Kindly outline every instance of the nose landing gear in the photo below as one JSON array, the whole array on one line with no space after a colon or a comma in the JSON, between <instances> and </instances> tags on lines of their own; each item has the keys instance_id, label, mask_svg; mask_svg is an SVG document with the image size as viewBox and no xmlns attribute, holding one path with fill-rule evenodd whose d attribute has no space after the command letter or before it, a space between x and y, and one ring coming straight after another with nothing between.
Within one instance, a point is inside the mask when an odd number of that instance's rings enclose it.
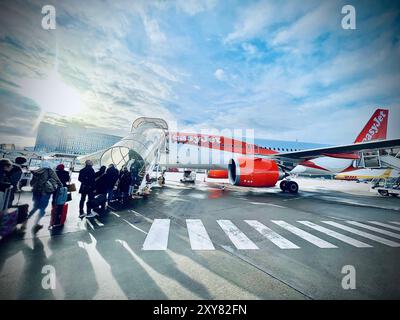
<instances>
[{"instance_id":1,"label":"nose landing gear","mask_svg":"<svg viewBox=\"0 0 400 320\"><path fill-rule=\"evenodd\" d=\"M284 192L288 191L289 192L294 194L298 193L299 188L298 184L294 181L288 180L282 180L280 183L280 189Z\"/></svg>"}]
</instances>

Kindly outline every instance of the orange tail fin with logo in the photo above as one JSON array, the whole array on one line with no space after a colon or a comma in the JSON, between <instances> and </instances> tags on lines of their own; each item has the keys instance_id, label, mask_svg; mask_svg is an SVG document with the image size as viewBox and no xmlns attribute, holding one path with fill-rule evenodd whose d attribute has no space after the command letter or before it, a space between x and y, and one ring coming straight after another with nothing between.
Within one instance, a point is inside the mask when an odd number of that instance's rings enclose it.
<instances>
[{"instance_id":1,"label":"orange tail fin with logo","mask_svg":"<svg viewBox=\"0 0 400 320\"><path fill-rule=\"evenodd\" d=\"M389 110L385 109L377 109L357 137L354 143L365 142L375 140L382 140L386 139L387 133L387 127L389 112Z\"/></svg>"}]
</instances>

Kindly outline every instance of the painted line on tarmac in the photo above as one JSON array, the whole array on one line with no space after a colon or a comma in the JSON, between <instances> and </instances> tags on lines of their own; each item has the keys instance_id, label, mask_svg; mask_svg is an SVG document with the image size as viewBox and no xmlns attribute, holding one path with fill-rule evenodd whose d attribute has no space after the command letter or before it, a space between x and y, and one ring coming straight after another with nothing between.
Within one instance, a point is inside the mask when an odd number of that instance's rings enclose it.
<instances>
[{"instance_id":1,"label":"painted line on tarmac","mask_svg":"<svg viewBox=\"0 0 400 320\"><path fill-rule=\"evenodd\" d=\"M346 199L324 195L319 198L322 199L334 202L339 203L357 206L364 207L382 209L387 210L391 210L400 211L400 208L398 207L389 207L376 205L364 203L362 203Z\"/></svg>"},{"instance_id":2,"label":"painted line on tarmac","mask_svg":"<svg viewBox=\"0 0 400 320\"><path fill-rule=\"evenodd\" d=\"M400 247L400 243L395 242L375 235L356 229L340 224L336 222L330 221L323 221L321 222L335 227L361 236L369 239L386 245L392 247Z\"/></svg>"},{"instance_id":3,"label":"painted line on tarmac","mask_svg":"<svg viewBox=\"0 0 400 320\"><path fill-rule=\"evenodd\" d=\"M151 226L143 245L142 250L167 250L169 233L170 223L170 219L155 219Z\"/></svg>"},{"instance_id":4,"label":"painted line on tarmac","mask_svg":"<svg viewBox=\"0 0 400 320\"><path fill-rule=\"evenodd\" d=\"M355 226L356 226L379 233L387 235L394 238L400 239L400 234L393 233L393 232L381 229L371 226L361 223L354 221L346 221L346 222Z\"/></svg>"},{"instance_id":5,"label":"painted line on tarmac","mask_svg":"<svg viewBox=\"0 0 400 320\"><path fill-rule=\"evenodd\" d=\"M95 230L95 229L91 222L87 219L86 218L86 223L93 229L91 230Z\"/></svg>"},{"instance_id":6,"label":"painted line on tarmac","mask_svg":"<svg viewBox=\"0 0 400 320\"><path fill-rule=\"evenodd\" d=\"M110 213L119 218L121 218L119 217L121 216L116 213L112 211Z\"/></svg>"},{"instance_id":7,"label":"painted line on tarmac","mask_svg":"<svg viewBox=\"0 0 400 320\"><path fill-rule=\"evenodd\" d=\"M287 207L282 206L270 203L256 202L251 202L251 201L248 203L255 205L264 205L280 208L287 209ZM245 198L242 199L247 201L247 199Z\"/></svg>"},{"instance_id":8,"label":"painted line on tarmac","mask_svg":"<svg viewBox=\"0 0 400 320\"><path fill-rule=\"evenodd\" d=\"M272 230L263 224L255 220L244 220L244 221L269 240L277 246L282 249L300 249L300 247L299 247L293 243Z\"/></svg>"},{"instance_id":9,"label":"painted line on tarmac","mask_svg":"<svg viewBox=\"0 0 400 320\"><path fill-rule=\"evenodd\" d=\"M242 232L229 220L217 220L217 222L225 233L229 238L235 246L237 249L244 250L251 250L260 249Z\"/></svg>"},{"instance_id":10,"label":"painted line on tarmac","mask_svg":"<svg viewBox=\"0 0 400 320\"><path fill-rule=\"evenodd\" d=\"M313 235L294 226L289 224L284 221L280 220L271 220L272 222L289 231L303 239L319 247L320 248L336 248L338 247L334 245Z\"/></svg>"},{"instance_id":11,"label":"painted line on tarmac","mask_svg":"<svg viewBox=\"0 0 400 320\"><path fill-rule=\"evenodd\" d=\"M215 248L202 222L200 219L186 219L187 228L190 242L192 250L215 250Z\"/></svg>"},{"instance_id":12,"label":"painted line on tarmac","mask_svg":"<svg viewBox=\"0 0 400 320\"><path fill-rule=\"evenodd\" d=\"M266 205L279 208L288 209L288 207L278 205L269 203Z\"/></svg>"},{"instance_id":13,"label":"painted line on tarmac","mask_svg":"<svg viewBox=\"0 0 400 320\"><path fill-rule=\"evenodd\" d=\"M362 248L373 247L370 245L365 243L334 231L321 226L320 226L308 221L297 221L300 223L313 229L332 237L358 248Z\"/></svg>"},{"instance_id":14,"label":"painted line on tarmac","mask_svg":"<svg viewBox=\"0 0 400 320\"><path fill-rule=\"evenodd\" d=\"M140 228L134 225L128 221L124 219L121 219L124 221L130 226L135 229L147 235L148 233Z\"/></svg>"},{"instance_id":15,"label":"painted line on tarmac","mask_svg":"<svg viewBox=\"0 0 400 320\"><path fill-rule=\"evenodd\" d=\"M284 202L298 200L304 198L302 197L298 197L294 198L287 199L281 200Z\"/></svg>"},{"instance_id":16,"label":"painted line on tarmac","mask_svg":"<svg viewBox=\"0 0 400 320\"><path fill-rule=\"evenodd\" d=\"M151 224L155 221L154 220L147 217L134 210L128 210L130 211L136 215L142 218Z\"/></svg>"},{"instance_id":17,"label":"painted line on tarmac","mask_svg":"<svg viewBox=\"0 0 400 320\"><path fill-rule=\"evenodd\" d=\"M366 221L369 223L381 226L387 228L392 229L398 231L400 231L400 227L393 226L388 224L376 221Z\"/></svg>"},{"instance_id":18,"label":"painted line on tarmac","mask_svg":"<svg viewBox=\"0 0 400 320\"><path fill-rule=\"evenodd\" d=\"M103 227L105 225L98 220L99 219L94 218L95 223L100 227Z\"/></svg>"}]
</instances>

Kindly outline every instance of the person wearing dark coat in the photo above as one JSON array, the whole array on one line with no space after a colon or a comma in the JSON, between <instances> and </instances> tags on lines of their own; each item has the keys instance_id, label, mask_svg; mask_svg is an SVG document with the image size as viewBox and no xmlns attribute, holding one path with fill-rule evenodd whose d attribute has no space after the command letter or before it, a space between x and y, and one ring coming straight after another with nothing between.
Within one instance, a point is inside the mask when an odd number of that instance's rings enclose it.
<instances>
[{"instance_id":1,"label":"person wearing dark coat","mask_svg":"<svg viewBox=\"0 0 400 320\"><path fill-rule=\"evenodd\" d=\"M85 215L83 208L87 197L88 199L86 204L87 208L87 213L86 218L91 218L97 215L91 212L91 208L90 203L94 200L95 182L95 172L93 168L93 164L91 160L86 160L84 168L79 171L78 181L81 182L79 192L81 195L79 206L80 214L80 218L83 218Z\"/></svg>"},{"instance_id":2,"label":"person wearing dark coat","mask_svg":"<svg viewBox=\"0 0 400 320\"><path fill-rule=\"evenodd\" d=\"M15 196L15 192L20 191L20 189L19 182L22 176L23 170L22 172L22 167L27 161L25 157L16 157L14 161L13 167L9 173L9 176L11 183L13 186L10 196L9 205L12 205Z\"/></svg>"},{"instance_id":3,"label":"person wearing dark coat","mask_svg":"<svg viewBox=\"0 0 400 320\"><path fill-rule=\"evenodd\" d=\"M28 215L28 219L39 209L39 214L37 217L34 228L34 232L36 232L44 226L39 223L40 219L45 215L45 211L48 205L51 194L55 194L53 193L62 186L62 184L55 172L51 167L51 163L47 161L42 161L40 169L32 171L32 179L30 183L32 187L32 193L33 207ZM26 227L27 219L22 226L23 230Z\"/></svg>"},{"instance_id":4,"label":"person wearing dark coat","mask_svg":"<svg viewBox=\"0 0 400 320\"><path fill-rule=\"evenodd\" d=\"M112 201L113 191L115 185L119 178L119 172L117 168L115 168L114 164L110 164L107 169L106 172L107 187L108 203L109 203Z\"/></svg>"},{"instance_id":5,"label":"person wearing dark coat","mask_svg":"<svg viewBox=\"0 0 400 320\"><path fill-rule=\"evenodd\" d=\"M64 164L58 164L56 168L56 173L63 186L63 187L67 187L67 185L70 180L70 176L69 172L65 170L65 168Z\"/></svg>"},{"instance_id":6,"label":"person wearing dark coat","mask_svg":"<svg viewBox=\"0 0 400 320\"><path fill-rule=\"evenodd\" d=\"M95 197L93 203L95 204L91 207L95 210L100 207L100 209L103 213L105 210L105 208L107 196L107 183L106 168L107 167L103 166L95 173Z\"/></svg>"},{"instance_id":7,"label":"person wearing dark coat","mask_svg":"<svg viewBox=\"0 0 400 320\"><path fill-rule=\"evenodd\" d=\"M122 201L123 202L125 201L129 193L129 189L132 179L131 175L127 168L128 167L124 167L121 172L119 178L119 183L118 188L121 195Z\"/></svg>"},{"instance_id":8,"label":"person wearing dark coat","mask_svg":"<svg viewBox=\"0 0 400 320\"><path fill-rule=\"evenodd\" d=\"M99 171L96 172L95 177L95 193L96 195L103 194L107 195L108 186L107 182L106 167L104 166L102 166Z\"/></svg>"}]
</instances>

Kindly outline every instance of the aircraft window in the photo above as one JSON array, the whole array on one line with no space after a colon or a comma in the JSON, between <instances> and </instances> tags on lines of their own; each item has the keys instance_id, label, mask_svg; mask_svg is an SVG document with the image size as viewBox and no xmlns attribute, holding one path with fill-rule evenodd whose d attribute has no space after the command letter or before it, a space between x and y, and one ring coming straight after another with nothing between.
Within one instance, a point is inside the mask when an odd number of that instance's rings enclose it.
<instances>
[{"instance_id":1,"label":"aircraft window","mask_svg":"<svg viewBox=\"0 0 400 320\"><path fill-rule=\"evenodd\" d=\"M280 148L276 148L278 149L279 152L280 150Z\"/></svg>"}]
</instances>

